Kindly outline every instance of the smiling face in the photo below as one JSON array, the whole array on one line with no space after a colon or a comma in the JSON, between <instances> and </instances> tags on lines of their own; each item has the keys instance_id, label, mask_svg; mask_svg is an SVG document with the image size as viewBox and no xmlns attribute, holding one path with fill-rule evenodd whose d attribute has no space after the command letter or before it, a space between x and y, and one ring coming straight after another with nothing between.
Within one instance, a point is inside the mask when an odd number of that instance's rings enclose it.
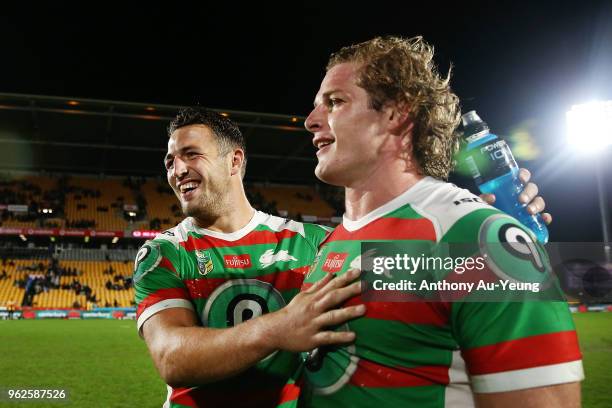
<instances>
[{"instance_id":1,"label":"smiling face","mask_svg":"<svg viewBox=\"0 0 612 408\"><path fill-rule=\"evenodd\" d=\"M171 135L168 142L168 151L164 161L167 172L167 180L180 202L184 214L202 220L209 220L218 217L221 213L229 196L231 171L231 155L219 151L219 144L211 129L204 125L190 125L176 129Z\"/></svg>"},{"instance_id":2,"label":"smiling face","mask_svg":"<svg viewBox=\"0 0 612 408\"><path fill-rule=\"evenodd\" d=\"M357 85L359 64L354 63L341 63L329 69L315 98L314 108L306 120L305 127L314 135L313 143L317 149L318 164L314 172L319 179L329 184L348 187L365 180L382 165L381 149L388 134L388 123L384 109L378 111L370 107L368 92Z\"/></svg>"}]
</instances>

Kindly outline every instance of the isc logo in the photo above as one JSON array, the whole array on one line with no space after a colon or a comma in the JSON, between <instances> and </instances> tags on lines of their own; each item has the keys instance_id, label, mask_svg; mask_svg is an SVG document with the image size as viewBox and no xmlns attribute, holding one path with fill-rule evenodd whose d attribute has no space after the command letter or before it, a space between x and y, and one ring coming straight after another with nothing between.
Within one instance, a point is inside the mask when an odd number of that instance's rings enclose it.
<instances>
[{"instance_id":1,"label":"isc logo","mask_svg":"<svg viewBox=\"0 0 612 408\"><path fill-rule=\"evenodd\" d=\"M474 197L472 198L463 198L459 200L452 202L456 205L460 205L462 203L468 203L472 202L477 203L483 203L483 201L478 197Z\"/></svg>"}]
</instances>

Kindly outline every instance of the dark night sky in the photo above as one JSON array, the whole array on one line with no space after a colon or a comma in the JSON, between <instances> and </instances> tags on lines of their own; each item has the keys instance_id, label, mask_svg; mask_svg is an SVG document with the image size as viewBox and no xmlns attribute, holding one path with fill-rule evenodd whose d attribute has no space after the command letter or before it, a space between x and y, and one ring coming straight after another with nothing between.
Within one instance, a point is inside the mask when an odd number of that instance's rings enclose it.
<instances>
[{"instance_id":1,"label":"dark night sky","mask_svg":"<svg viewBox=\"0 0 612 408\"><path fill-rule=\"evenodd\" d=\"M567 227L578 219L576 228L585 228L580 240L601 240L592 161L582 158L558 159L563 145L564 114L570 105L597 97L612 100L612 1L455 3L455 6L441 6L442 2L422 2L430 5L415 7L412 2L372 1L365 3L352 2L308 3L233 2L223 6L200 1L198 6L157 7L144 3L128 6L106 2L80 9L57 2L44 3L19 10L4 3L0 18L0 92L24 93L187 105L196 103L213 108L306 115L318 88L329 53L342 46L387 33L408 36L420 34L436 46L438 64L443 72L454 64L453 87L461 98L464 110L477 109L495 130L505 135L521 124L529 123L529 130L543 154L530 163L556 220L552 227L552 239L570 241L575 234ZM609 164L605 164L609 181L612 176Z\"/></svg>"},{"instance_id":2,"label":"dark night sky","mask_svg":"<svg viewBox=\"0 0 612 408\"><path fill-rule=\"evenodd\" d=\"M0 40L4 57L0 69L0 87L2 91L166 103L187 104L198 102L213 107L295 114L306 114L319 83L328 54L343 45L368 39L379 34L422 35L436 46L441 69L445 70L451 60L455 67L454 86L467 107L495 105L494 116L500 111L499 122L521 118L544 98L559 97L563 88L574 96L577 89L585 86L583 75L591 71L594 53L606 51L609 60L612 46L610 42L597 50L602 34L611 35L612 8L593 2L533 2L464 6L465 10L433 4L430 8L416 9L393 2L378 2L360 6L336 3L331 6L238 5L161 8L107 5L75 11L71 6L43 4L31 10L3 10L0 20Z\"/></svg>"}]
</instances>

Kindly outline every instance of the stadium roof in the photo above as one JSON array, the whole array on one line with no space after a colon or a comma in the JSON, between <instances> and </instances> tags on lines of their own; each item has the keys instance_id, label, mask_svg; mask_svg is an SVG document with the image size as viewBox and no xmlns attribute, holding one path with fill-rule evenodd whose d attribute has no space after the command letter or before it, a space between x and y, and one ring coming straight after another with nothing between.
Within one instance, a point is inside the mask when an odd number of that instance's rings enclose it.
<instances>
[{"instance_id":1,"label":"stadium roof","mask_svg":"<svg viewBox=\"0 0 612 408\"><path fill-rule=\"evenodd\" d=\"M32 95L0 93L0 170L17 170L74 173L158 176L165 174L162 163L167 141L166 126L182 106ZM312 183L316 181L313 172L316 161L310 135L303 127L304 117L275 114L212 109L227 115L239 125L246 139L248 159L247 180L292 183Z\"/></svg>"}]
</instances>

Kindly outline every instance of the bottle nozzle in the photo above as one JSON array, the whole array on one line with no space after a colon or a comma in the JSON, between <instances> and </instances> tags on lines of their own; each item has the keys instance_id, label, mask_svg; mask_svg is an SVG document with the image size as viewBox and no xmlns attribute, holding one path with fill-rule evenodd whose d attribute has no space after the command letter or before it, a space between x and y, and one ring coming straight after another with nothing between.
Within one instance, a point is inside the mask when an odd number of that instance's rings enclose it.
<instances>
[{"instance_id":1,"label":"bottle nozzle","mask_svg":"<svg viewBox=\"0 0 612 408\"><path fill-rule=\"evenodd\" d=\"M476 123L483 123L482 119L481 119L474 109L462 115L462 121L463 127L467 127Z\"/></svg>"},{"instance_id":2,"label":"bottle nozzle","mask_svg":"<svg viewBox=\"0 0 612 408\"><path fill-rule=\"evenodd\" d=\"M464 132L465 137L469 138L474 136L488 133L489 129L488 125L479 117L479 116L474 109L462 115L462 121Z\"/></svg>"}]
</instances>

